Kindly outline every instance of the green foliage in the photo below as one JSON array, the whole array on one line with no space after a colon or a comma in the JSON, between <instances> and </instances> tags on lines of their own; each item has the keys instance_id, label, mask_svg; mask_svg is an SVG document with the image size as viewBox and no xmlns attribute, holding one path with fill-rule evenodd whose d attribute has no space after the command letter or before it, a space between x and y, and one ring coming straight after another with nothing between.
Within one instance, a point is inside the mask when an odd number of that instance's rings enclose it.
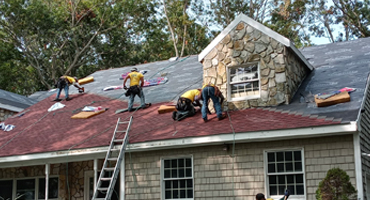
<instances>
[{"instance_id":1,"label":"green foliage","mask_svg":"<svg viewBox=\"0 0 370 200\"><path fill-rule=\"evenodd\" d=\"M319 183L319 187L316 191L316 199L321 200L345 200L356 199L356 194L357 192L352 184L351 185L350 179L346 172L342 170L339 168L332 168L334 169L330 169L327 173L327 176Z\"/></svg>"}]
</instances>

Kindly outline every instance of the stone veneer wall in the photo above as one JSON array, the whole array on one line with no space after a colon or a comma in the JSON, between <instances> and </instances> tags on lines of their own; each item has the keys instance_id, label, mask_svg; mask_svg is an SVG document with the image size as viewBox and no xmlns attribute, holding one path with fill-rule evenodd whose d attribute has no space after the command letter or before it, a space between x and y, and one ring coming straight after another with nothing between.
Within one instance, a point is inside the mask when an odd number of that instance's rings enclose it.
<instances>
[{"instance_id":1,"label":"stone veneer wall","mask_svg":"<svg viewBox=\"0 0 370 200\"><path fill-rule=\"evenodd\" d=\"M3 121L4 121L9 117L16 113L16 112L11 111L3 109L0 109L0 122Z\"/></svg>"},{"instance_id":2,"label":"stone veneer wall","mask_svg":"<svg viewBox=\"0 0 370 200\"><path fill-rule=\"evenodd\" d=\"M339 167L347 172L353 185L355 185L355 167L354 160L353 139L353 135L340 135L336 136L306 139L288 140L276 142L261 142L236 144L235 155L235 164L233 172L233 158L231 158L231 151L223 151L223 145L208 146L200 147L132 153L132 160L126 155L126 163L125 167L126 171L126 200L137 199L156 200L161 199L161 158L166 156L171 157L186 155L193 155L194 177L194 198L198 200L216 200L233 199L234 192L238 199L253 199L255 194L261 192L265 193L265 185L264 180L265 176L263 156L264 150L275 149L304 148L305 172L307 199L315 199L315 192L320 181L325 177L328 170L335 167ZM130 170L132 165L134 170Z\"/></svg>"},{"instance_id":3,"label":"stone veneer wall","mask_svg":"<svg viewBox=\"0 0 370 200\"><path fill-rule=\"evenodd\" d=\"M260 31L245 23L241 22L205 57L203 62L204 76L204 83L209 83L216 84L220 89L225 97L227 97L227 67L236 66L256 61L260 63L260 75L261 89L260 98L248 100L240 101L227 102L224 108L232 110L252 107L265 106L275 106L282 103L288 103L308 71L306 66L296 58L294 54L288 51L284 45L264 34Z\"/></svg>"},{"instance_id":4,"label":"stone veneer wall","mask_svg":"<svg viewBox=\"0 0 370 200\"><path fill-rule=\"evenodd\" d=\"M68 168L68 176L69 188L71 200L84 200L84 172L93 170L93 161L84 161L82 162L77 162L69 163ZM18 167L14 168L0 168L0 179L13 179L31 177L29 178L40 177L45 177L45 166L43 165L41 166ZM50 164L50 176L59 176L59 196L58 194L60 200L65 200L69 199L67 184L67 177L66 164Z\"/></svg>"}]
</instances>

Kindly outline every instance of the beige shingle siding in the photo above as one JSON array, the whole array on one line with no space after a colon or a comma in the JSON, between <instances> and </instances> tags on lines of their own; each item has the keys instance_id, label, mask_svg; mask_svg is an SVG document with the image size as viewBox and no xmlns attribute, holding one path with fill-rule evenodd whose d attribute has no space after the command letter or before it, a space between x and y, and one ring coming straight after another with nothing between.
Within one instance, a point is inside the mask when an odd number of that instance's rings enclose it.
<instances>
[{"instance_id":1,"label":"beige shingle siding","mask_svg":"<svg viewBox=\"0 0 370 200\"><path fill-rule=\"evenodd\" d=\"M364 111L361 115L361 119L360 126L361 126L360 139L361 152L370 153L370 89L368 86L367 93L367 94L365 98L364 107ZM364 187L363 186L364 192L364 199L366 200L370 199L370 197L366 197L367 190L366 175L366 174L370 175L370 158L365 156L362 156L362 175ZM367 192L370 193L370 191Z\"/></svg>"},{"instance_id":2,"label":"beige shingle siding","mask_svg":"<svg viewBox=\"0 0 370 200\"><path fill-rule=\"evenodd\" d=\"M290 149L304 148L306 188L304 189L308 192L307 199L315 199L315 192L319 183L326 175L327 170L334 167L338 167L345 170L351 178L351 182L355 185L353 142L353 135L342 135L340 136L324 137L320 138L271 142L250 143L236 144L234 173L232 169L233 165L231 155L231 144L229 152L223 151L223 145L166 150L132 153L131 160L134 170L132 171L130 167L130 158L128 153L126 156L126 199L161 199L160 176L161 157L172 156L192 155L194 168L194 197L201 200L220 199L231 199L234 194L243 199L252 199L255 194L261 192L265 193L265 185L264 178L265 174L263 156L264 150L284 148ZM133 182L133 172L137 179L137 183Z\"/></svg>"}]
</instances>

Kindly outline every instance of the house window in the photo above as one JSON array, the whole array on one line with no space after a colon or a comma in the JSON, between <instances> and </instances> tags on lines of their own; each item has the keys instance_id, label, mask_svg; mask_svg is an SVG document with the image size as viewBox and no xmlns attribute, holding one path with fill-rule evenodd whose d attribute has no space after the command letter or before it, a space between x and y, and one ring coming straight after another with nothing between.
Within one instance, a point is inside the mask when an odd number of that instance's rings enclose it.
<instances>
[{"instance_id":1,"label":"house window","mask_svg":"<svg viewBox=\"0 0 370 200\"><path fill-rule=\"evenodd\" d=\"M240 100L251 99L260 97L260 90L259 71L259 67L258 63L249 63L249 64L233 67L228 67L228 82L229 80L228 89L228 100Z\"/></svg>"},{"instance_id":2,"label":"house window","mask_svg":"<svg viewBox=\"0 0 370 200\"><path fill-rule=\"evenodd\" d=\"M193 170L192 157L183 157L181 158L162 159L162 178L163 176L162 187L163 195L162 199L193 199Z\"/></svg>"},{"instance_id":3,"label":"house window","mask_svg":"<svg viewBox=\"0 0 370 200\"><path fill-rule=\"evenodd\" d=\"M10 199L24 200L35 199L45 199L45 180L44 176L39 178L16 179L14 180L0 180L0 198L5 200ZM49 180L49 184L48 199L58 199L58 177L50 177ZM13 193L15 195L13 198Z\"/></svg>"},{"instance_id":4,"label":"house window","mask_svg":"<svg viewBox=\"0 0 370 200\"><path fill-rule=\"evenodd\" d=\"M304 178L303 150L295 150L291 151L266 151L266 161L267 175L266 180L267 188L269 196L283 196L286 190L289 190L290 195L296 195L297 197L301 196L304 197L305 193Z\"/></svg>"}]
</instances>

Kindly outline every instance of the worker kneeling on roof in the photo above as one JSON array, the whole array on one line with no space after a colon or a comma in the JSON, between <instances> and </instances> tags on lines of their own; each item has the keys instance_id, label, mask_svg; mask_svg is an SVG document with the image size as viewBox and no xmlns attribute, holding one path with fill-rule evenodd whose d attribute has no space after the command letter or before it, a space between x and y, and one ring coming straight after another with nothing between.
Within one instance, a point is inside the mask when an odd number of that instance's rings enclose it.
<instances>
[{"instance_id":1,"label":"worker kneeling on roof","mask_svg":"<svg viewBox=\"0 0 370 200\"><path fill-rule=\"evenodd\" d=\"M201 89L194 89L186 92L182 95L180 97L177 102L176 107L177 111L174 111L172 117L174 120L179 121L187 117L189 117L195 115L196 111L196 108L195 110L194 106L198 106L201 108L202 106L199 101L200 99L201 101Z\"/></svg>"},{"instance_id":2,"label":"worker kneeling on roof","mask_svg":"<svg viewBox=\"0 0 370 200\"><path fill-rule=\"evenodd\" d=\"M141 105L140 108L146 108L145 99L144 94L142 88L144 84L144 75L138 72L137 68L135 67L131 69L131 73L128 74L124 80L123 85L123 87L126 91L127 89L126 96L129 96L128 111L131 112L132 110L133 105L135 96L137 95L139 96L141 101ZM127 79L130 79L130 87L128 88L126 87L126 83ZM140 87L139 85L140 83Z\"/></svg>"},{"instance_id":3,"label":"worker kneeling on roof","mask_svg":"<svg viewBox=\"0 0 370 200\"><path fill-rule=\"evenodd\" d=\"M80 93L84 92L84 88L80 86L78 82L78 78L76 77L72 77L64 75L59 78L56 84L56 86L58 89L58 91L55 99L53 100L56 101L60 101L63 99L59 99L59 97L61 93L62 89L64 89L65 95L65 99L68 101L72 99L72 98L69 97L69 87L71 84L78 88Z\"/></svg>"}]
</instances>

